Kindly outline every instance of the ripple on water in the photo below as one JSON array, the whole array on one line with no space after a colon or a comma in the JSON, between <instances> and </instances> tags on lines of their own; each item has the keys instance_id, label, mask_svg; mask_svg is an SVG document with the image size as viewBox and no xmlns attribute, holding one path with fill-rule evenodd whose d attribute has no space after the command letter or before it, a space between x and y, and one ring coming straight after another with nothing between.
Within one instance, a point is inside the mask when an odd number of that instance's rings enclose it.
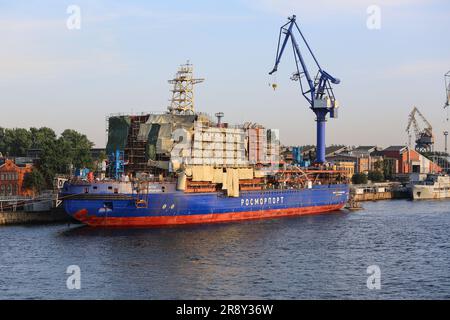
<instances>
[{"instance_id":1,"label":"ripple on water","mask_svg":"<svg viewBox=\"0 0 450 320\"><path fill-rule=\"evenodd\" d=\"M0 227L0 299L35 299L39 298L60 299L200 299L204 298L217 299L323 299L442 298L450 298L450 278L447 273L450 265L450 244L447 239L450 228L449 201L386 201L364 203L364 211L304 217L173 228L131 229L94 229L78 226L54 225L27 227ZM81 267L82 290L66 289L66 267L75 264ZM381 290L367 290L367 267L374 263L381 268Z\"/></svg>"}]
</instances>

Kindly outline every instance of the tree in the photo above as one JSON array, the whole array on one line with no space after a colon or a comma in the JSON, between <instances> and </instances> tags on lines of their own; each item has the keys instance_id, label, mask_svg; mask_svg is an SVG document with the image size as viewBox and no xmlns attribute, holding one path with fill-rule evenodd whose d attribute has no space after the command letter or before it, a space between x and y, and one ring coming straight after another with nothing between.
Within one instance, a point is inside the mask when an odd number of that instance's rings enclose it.
<instances>
[{"instance_id":1,"label":"tree","mask_svg":"<svg viewBox=\"0 0 450 320\"><path fill-rule=\"evenodd\" d=\"M93 163L90 150L93 145L85 135L81 134L74 130L65 130L57 140L53 130L47 128L33 129L37 136L35 140L35 145L41 149L39 168L43 175L48 185L52 185L54 177L58 174L70 174L73 168L93 168Z\"/></svg>"},{"instance_id":2,"label":"tree","mask_svg":"<svg viewBox=\"0 0 450 320\"><path fill-rule=\"evenodd\" d=\"M102 165L103 161L109 160L108 159L108 157L105 151L101 151L98 156L94 159L93 160L94 166L96 171L102 171Z\"/></svg>"},{"instance_id":3,"label":"tree","mask_svg":"<svg viewBox=\"0 0 450 320\"><path fill-rule=\"evenodd\" d=\"M6 150L5 137L5 129L1 127L0 128L0 154L6 154Z\"/></svg>"},{"instance_id":4,"label":"tree","mask_svg":"<svg viewBox=\"0 0 450 320\"><path fill-rule=\"evenodd\" d=\"M32 137L32 148L37 149L42 149L44 146L55 143L57 137L55 132L53 129L46 127L42 127L38 129L33 127L30 130Z\"/></svg>"},{"instance_id":5,"label":"tree","mask_svg":"<svg viewBox=\"0 0 450 320\"><path fill-rule=\"evenodd\" d=\"M21 128L16 128L14 129L4 129L0 130L0 135L1 141L0 146L0 150L4 155L15 156L25 156L27 151L30 147L32 142L31 141L31 134L28 130Z\"/></svg>"},{"instance_id":6,"label":"tree","mask_svg":"<svg viewBox=\"0 0 450 320\"><path fill-rule=\"evenodd\" d=\"M362 173L355 173L352 177L352 183L355 184L366 184L368 182L368 178L366 174Z\"/></svg>"},{"instance_id":7,"label":"tree","mask_svg":"<svg viewBox=\"0 0 450 320\"><path fill-rule=\"evenodd\" d=\"M94 144L88 140L87 136L79 133L75 130L67 129L62 133L60 138L58 139L61 147L70 149L69 154L70 152L71 164L76 168L87 168L94 169L93 160L91 154L91 149Z\"/></svg>"},{"instance_id":8,"label":"tree","mask_svg":"<svg viewBox=\"0 0 450 320\"><path fill-rule=\"evenodd\" d=\"M381 182L385 180L385 178L383 172L376 170L374 171L369 171L368 175L368 179L372 181L373 182Z\"/></svg>"},{"instance_id":9,"label":"tree","mask_svg":"<svg viewBox=\"0 0 450 320\"><path fill-rule=\"evenodd\" d=\"M56 141L53 143L47 144L42 146L41 151L39 162L39 169L43 175L49 187L52 183L54 178L57 173L65 173L60 170L63 166L62 164L64 161L62 160L67 158L67 150L61 150L58 146Z\"/></svg>"},{"instance_id":10,"label":"tree","mask_svg":"<svg viewBox=\"0 0 450 320\"><path fill-rule=\"evenodd\" d=\"M23 186L23 188L28 189L32 189L35 193L37 192L38 193L46 187L46 183L45 179L43 175L38 169L34 168L31 172L27 173L24 177Z\"/></svg>"},{"instance_id":11,"label":"tree","mask_svg":"<svg viewBox=\"0 0 450 320\"><path fill-rule=\"evenodd\" d=\"M38 168L39 172L47 183L49 187L53 184L53 180L56 174L70 174L73 167L78 168L87 168L94 169L94 163L90 151L94 144L84 135L74 130L68 129L63 132L59 138L53 129L47 127L24 129L20 128L12 129L5 129L0 127L0 152L5 156L26 156L27 150L33 148L41 150Z\"/></svg>"}]
</instances>

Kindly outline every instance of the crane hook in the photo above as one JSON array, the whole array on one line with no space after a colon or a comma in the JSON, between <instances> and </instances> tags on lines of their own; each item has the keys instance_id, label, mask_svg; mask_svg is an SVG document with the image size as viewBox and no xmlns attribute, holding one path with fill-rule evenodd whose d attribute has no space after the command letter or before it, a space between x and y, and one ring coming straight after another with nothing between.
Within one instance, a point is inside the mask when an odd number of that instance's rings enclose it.
<instances>
[{"instance_id":1,"label":"crane hook","mask_svg":"<svg viewBox=\"0 0 450 320\"><path fill-rule=\"evenodd\" d=\"M273 88L274 92L278 86L277 83L276 77L274 74L272 75L271 76L272 79L269 79L269 86Z\"/></svg>"}]
</instances>

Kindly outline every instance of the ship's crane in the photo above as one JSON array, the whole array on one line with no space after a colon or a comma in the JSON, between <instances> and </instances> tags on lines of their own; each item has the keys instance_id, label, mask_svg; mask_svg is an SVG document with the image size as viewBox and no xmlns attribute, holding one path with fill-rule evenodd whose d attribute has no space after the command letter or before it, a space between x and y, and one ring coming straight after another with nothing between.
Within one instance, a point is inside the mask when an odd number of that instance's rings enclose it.
<instances>
[{"instance_id":1,"label":"ship's crane","mask_svg":"<svg viewBox=\"0 0 450 320\"><path fill-rule=\"evenodd\" d=\"M294 15L288 18L289 21L280 28L276 58L274 68L269 74L271 75L276 72L282 56L287 44L290 39L293 49L297 71L292 75L291 79L295 81L299 81L302 94L308 102L312 111L316 114L317 130L317 140L316 161L319 165L325 163L325 126L327 113L330 113L330 118L337 118L337 112L338 104L335 98L331 84L339 84L340 80L332 76L322 69L296 22L296 16ZM297 30L307 49L314 61L318 70L316 76L313 80L307 67L299 46L294 35L295 30ZM274 90L277 85L273 85Z\"/></svg>"},{"instance_id":2,"label":"ship's crane","mask_svg":"<svg viewBox=\"0 0 450 320\"><path fill-rule=\"evenodd\" d=\"M450 71L448 71L445 75L445 81L446 95L446 99L445 103L444 108L446 108L450 106Z\"/></svg>"},{"instance_id":3,"label":"ship's crane","mask_svg":"<svg viewBox=\"0 0 450 320\"><path fill-rule=\"evenodd\" d=\"M432 127L431 125L422 114L415 106L409 116L408 125L406 130L411 140L411 128L413 129L415 137L415 149L419 152L432 152L434 143L434 136L432 131ZM419 125L417 120L416 115L421 119L425 126L422 130ZM411 141L408 143L411 144Z\"/></svg>"}]
</instances>

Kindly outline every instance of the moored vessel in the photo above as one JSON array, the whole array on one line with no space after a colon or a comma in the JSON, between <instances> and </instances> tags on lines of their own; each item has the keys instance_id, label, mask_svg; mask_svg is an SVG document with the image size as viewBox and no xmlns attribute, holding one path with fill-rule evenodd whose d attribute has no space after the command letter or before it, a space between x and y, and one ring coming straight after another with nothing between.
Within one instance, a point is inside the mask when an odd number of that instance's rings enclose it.
<instances>
[{"instance_id":1,"label":"moored vessel","mask_svg":"<svg viewBox=\"0 0 450 320\"><path fill-rule=\"evenodd\" d=\"M175 190L175 183L151 183L152 191L144 195L123 191L132 188L132 182L102 182L90 184L72 184L65 187L65 210L74 218L90 226L111 226L122 227L133 226L138 227L220 222L305 215L329 212L341 209L347 201L348 195L348 185L342 184L316 185L299 189L272 189L240 192L239 197L229 197L221 192L195 193L187 193Z\"/></svg>"},{"instance_id":2,"label":"moored vessel","mask_svg":"<svg viewBox=\"0 0 450 320\"><path fill-rule=\"evenodd\" d=\"M425 199L439 199L450 198L450 178L448 175L436 174L428 174L424 180L413 183L411 187L412 197L414 200Z\"/></svg>"},{"instance_id":3,"label":"moored vessel","mask_svg":"<svg viewBox=\"0 0 450 320\"><path fill-rule=\"evenodd\" d=\"M222 121L224 114L219 111L216 122L207 114L194 112L193 85L204 81L193 77L191 64L181 66L174 79L168 81L173 85L171 105L166 113L144 113L136 115L116 115L109 117L108 142L106 150L109 155L107 177L94 177L76 178L66 182L61 192L66 212L76 219L90 226L123 227L138 227L223 222L315 214L330 212L341 209L348 201L349 187L344 172L329 169L324 165L306 168L280 161L280 143L278 130L269 129L259 124L247 122L239 125L230 125Z\"/></svg>"}]
</instances>

